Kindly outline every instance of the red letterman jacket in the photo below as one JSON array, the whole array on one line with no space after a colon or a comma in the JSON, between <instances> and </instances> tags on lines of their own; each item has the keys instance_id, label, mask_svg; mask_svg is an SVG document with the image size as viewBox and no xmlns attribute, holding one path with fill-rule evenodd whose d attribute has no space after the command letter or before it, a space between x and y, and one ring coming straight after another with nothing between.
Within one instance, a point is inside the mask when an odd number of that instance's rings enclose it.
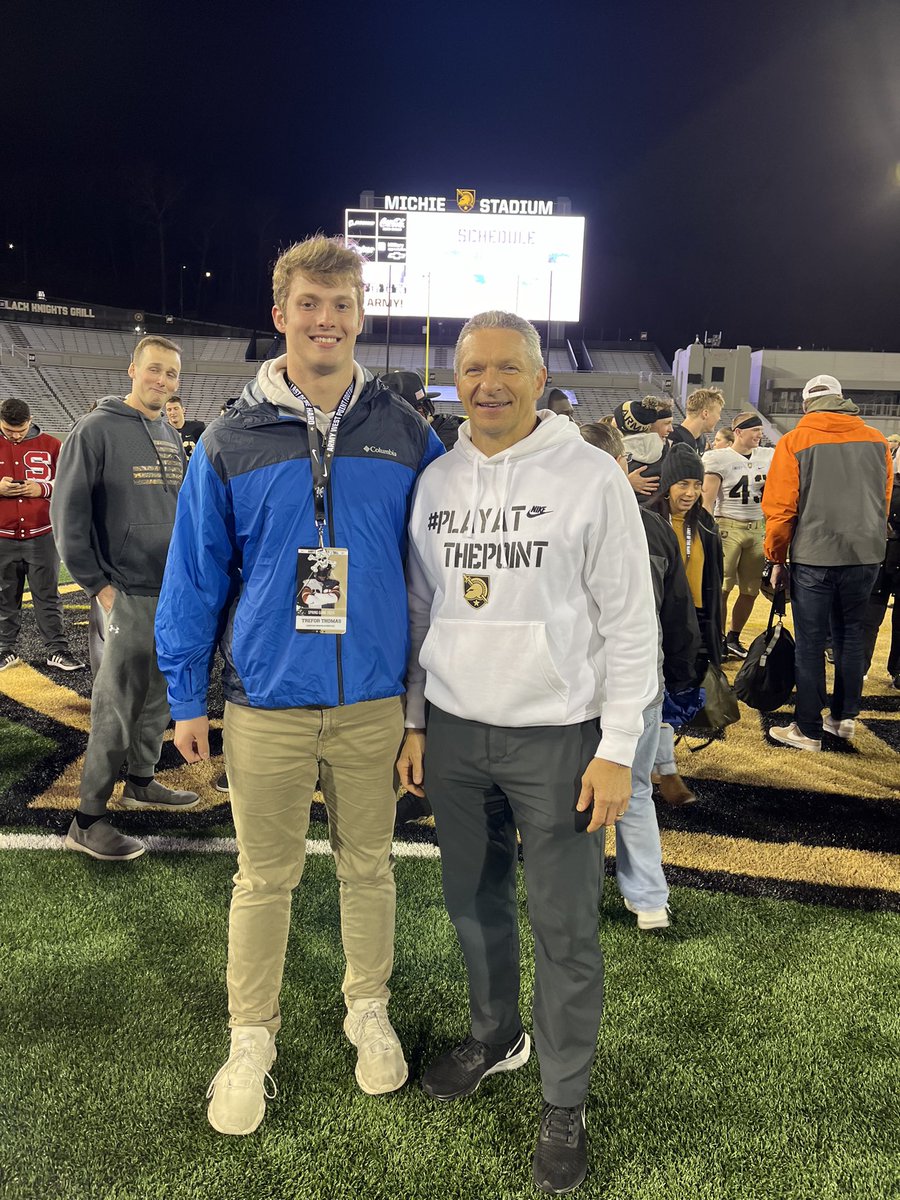
<instances>
[{"instance_id":1,"label":"red letterman jacket","mask_svg":"<svg viewBox=\"0 0 900 1200\"><path fill-rule=\"evenodd\" d=\"M0 434L0 477L8 476L18 480L39 483L42 496L23 498L0 496L0 540L25 540L51 533L49 505L61 443L58 439L42 432L33 424L24 440L16 445Z\"/></svg>"}]
</instances>

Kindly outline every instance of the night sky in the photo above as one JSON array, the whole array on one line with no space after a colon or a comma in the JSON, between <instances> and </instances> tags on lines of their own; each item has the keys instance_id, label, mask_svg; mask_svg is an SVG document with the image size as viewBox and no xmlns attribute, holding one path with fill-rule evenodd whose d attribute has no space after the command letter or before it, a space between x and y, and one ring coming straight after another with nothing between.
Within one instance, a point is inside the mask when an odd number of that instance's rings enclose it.
<instances>
[{"instance_id":1,"label":"night sky","mask_svg":"<svg viewBox=\"0 0 900 1200\"><path fill-rule=\"evenodd\" d=\"M283 4L19 3L4 10L0 289L159 310L162 286L158 242L160 206L164 228L166 308L237 323L268 323L267 271L277 247L315 231L341 232L344 208L357 205L360 190L454 196L457 186L475 187L480 195L572 199L572 211L588 218L583 328L588 337L635 337L642 328L668 353L708 330L723 331L725 344L900 350L900 4L897 0L758 2L548 2Z\"/></svg>"}]
</instances>

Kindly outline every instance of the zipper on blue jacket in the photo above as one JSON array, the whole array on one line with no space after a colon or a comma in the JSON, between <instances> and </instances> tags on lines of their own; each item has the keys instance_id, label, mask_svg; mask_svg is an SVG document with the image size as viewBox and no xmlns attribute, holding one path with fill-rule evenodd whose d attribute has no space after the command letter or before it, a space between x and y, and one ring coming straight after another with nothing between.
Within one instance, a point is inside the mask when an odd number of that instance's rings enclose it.
<instances>
[{"instance_id":1,"label":"zipper on blue jacket","mask_svg":"<svg viewBox=\"0 0 900 1200\"><path fill-rule=\"evenodd\" d=\"M342 635L338 634L335 636L337 680L338 686L338 703L340 707L344 705L343 673L342 664ZM329 481L326 485L326 498L328 522L328 536L329 544L334 546L333 533L334 524L331 488Z\"/></svg>"}]
</instances>

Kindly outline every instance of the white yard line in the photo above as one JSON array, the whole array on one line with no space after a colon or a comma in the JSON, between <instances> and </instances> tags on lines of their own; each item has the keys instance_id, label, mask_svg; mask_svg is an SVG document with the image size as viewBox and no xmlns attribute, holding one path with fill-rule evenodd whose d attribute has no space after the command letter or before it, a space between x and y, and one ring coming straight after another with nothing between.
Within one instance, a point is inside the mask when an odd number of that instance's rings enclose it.
<instances>
[{"instance_id":1,"label":"white yard line","mask_svg":"<svg viewBox=\"0 0 900 1200\"><path fill-rule=\"evenodd\" d=\"M234 855L237 851L236 840L231 838L182 838L151 835L140 839L150 851L161 853L217 853ZM47 834L0 833L0 850L63 850L63 836ZM392 853L397 858L440 858L439 847L429 843L393 842ZM329 842L323 840L306 839L306 854L330 855L332 851Z\"/></svg>"}]
</instances>

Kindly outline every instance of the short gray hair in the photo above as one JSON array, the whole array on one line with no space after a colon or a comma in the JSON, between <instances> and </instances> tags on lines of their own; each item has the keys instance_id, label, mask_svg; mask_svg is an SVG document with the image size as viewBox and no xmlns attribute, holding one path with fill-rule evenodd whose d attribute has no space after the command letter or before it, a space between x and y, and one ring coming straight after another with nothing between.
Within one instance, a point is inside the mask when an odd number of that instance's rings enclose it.
<instances>
[{"instance_id":1,"label":"short gray hair","mask_svg":"<svg viewBox=\"0 0 900 1200\"><path fill-rule=\"evenodd\" d=\"M529 358L535 371L538 372L543 366L540 337L534 325L515 314L499 310L490 310L473 316L463 327L457 340L454 358L454 371L458 372L462 344L468 335L480 329L508 329L519 333L525 341Z\"/></svg>"}]
</instances>

